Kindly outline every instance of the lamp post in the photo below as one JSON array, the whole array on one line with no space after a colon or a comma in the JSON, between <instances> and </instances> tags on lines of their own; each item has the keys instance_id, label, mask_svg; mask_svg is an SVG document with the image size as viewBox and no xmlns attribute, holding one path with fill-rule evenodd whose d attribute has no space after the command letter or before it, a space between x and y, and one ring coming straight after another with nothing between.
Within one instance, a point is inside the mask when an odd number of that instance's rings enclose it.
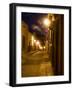
<instances>
[{"instance_id":1,"label":"lamp post","mask_svg":"<svg viewBox=\"0 0 73 90\"><path fill-rule=\"evenodd\" d=\"M48 17L44 18L43 22L45 29L46 27L48 31L47 36L48 34L48 39L47 43L48 53L50 57L50 61L52 58L52 35L53 31L49 28L52 27L52 24L55 19L53 13L52 15L48 15Z\"/></svg>"},{"instance_id":2,"label":"lamp post","mask_svg":"<svg viewBox=\"0 0 73 90\"><path fill-rule=\"evenodd\" d=\"M49 27L51 24L51 22L48 17L47 17L43 19L43 23L44 27L48 30L47 34L48 38L47 36L48 40L46 40L46 43L47 53L49 53Z\"/></svg>"}]
</instances>

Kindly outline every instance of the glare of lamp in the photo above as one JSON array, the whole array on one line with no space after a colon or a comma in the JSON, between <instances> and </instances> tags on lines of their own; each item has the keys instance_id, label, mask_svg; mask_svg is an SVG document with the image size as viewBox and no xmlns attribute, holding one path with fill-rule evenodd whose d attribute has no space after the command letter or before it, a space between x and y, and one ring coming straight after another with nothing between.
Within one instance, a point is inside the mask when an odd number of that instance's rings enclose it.
<instances>
[{"instance_id":1,"label":"glare of lamp","mask_svg":"<svg viewBox=\"0 0 73 90\"><path fill-rule=\"evenodd\" d=\"M36 40L33 41L36 42Z\"/></svg>"},{"instance_id":2,"label":"glare of lamp","mask_svg":"<svg viewBox=\"0 0 73 90\"><path fill-rule=\"evenodd\" d=\"M45 49L45 45L43 48Z\"/></svg>"},{"instance_id":3,"label":"glare of lamp","mask_svg":"<svg viewBox=\"0 0 73 90\"><path fill-rule=\"evenodd\" d=\"M40 42L38 41L36 41L36 45L40 45Z\"/></svg>"},{"instance_id":4,"label":"glare of lamp","mask_svg":"<svg viewBox=\"0 0 73 90\"><path fill-rule=\"evenodd\" d=\"M42 50L44 48L41 46L38 47Z\"/></svg>"},{"instance_id":5,"label":"glare of lamp","mask_svg":"<svg viewBox=\"0 0 73 90\"><path fill-rule=\"evenodd\" d=\"M47 27L49 27L51 23L51 21L47 18L46 17L43 21L43 24Z\"/></svg>"}]
</instances>

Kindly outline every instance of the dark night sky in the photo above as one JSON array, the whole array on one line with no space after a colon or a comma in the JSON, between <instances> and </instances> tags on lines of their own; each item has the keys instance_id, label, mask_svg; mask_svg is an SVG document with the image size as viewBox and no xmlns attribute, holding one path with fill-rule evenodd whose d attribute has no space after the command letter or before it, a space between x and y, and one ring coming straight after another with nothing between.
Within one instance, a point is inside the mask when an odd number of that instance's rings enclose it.
<instances>
[{"instance_id":1,"label":"dark night sky","mask_svg":"<svg viewBox=\"0 0 73 90\"><path fill-rule=\"evenodd\" d=\"M31 33L36 32L36 36L38 36L38 38L43 37L41 36L45 37L45 31L44 33L42 29L41 28L41 27L37 22L38 20L44 16L48 15L47 14L37 13L26 13L22 12L22 21L23 21L28 25L29 29L29 30ZM40 29L40 31L37 30L33 30L32 25L35 25L39 27Z\"/></svg>"},{"instance_id":2,"label":"dark night sky","mask_svg":"<svg viewBox=\"0 0 73 90\"><path fill-rule=\"evenodd\" d=\"M33 24L38 25L37 21L40 20L38 19L45 15L46 15L48 14L36 13L23 13L22 11L22 21L24 21L29 27L32 32L31 28L32 30L31 26L32 27Z\"/></svg>"},{"instance_id":3,"label":"dark night sky","mask_svg":"<svg viewBox=\"0 0 73 90\"><path fill-rule=\"evenodd\" d=\"M22 20L26 22L29 26L38 22L36 21L41 17L45 15L47 15L47 14L35 13L22 13Z\"/></svg>"}]
</instances>

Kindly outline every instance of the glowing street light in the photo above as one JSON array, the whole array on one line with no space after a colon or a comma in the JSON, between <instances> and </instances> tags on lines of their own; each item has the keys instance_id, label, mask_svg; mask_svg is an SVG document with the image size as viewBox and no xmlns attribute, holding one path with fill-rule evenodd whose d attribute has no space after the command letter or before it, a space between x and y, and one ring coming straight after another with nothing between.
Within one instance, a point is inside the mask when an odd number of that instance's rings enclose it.
<instances>
[{"instance_id":1,"label":"glowing street light","mask_svg":"<svg viewBox=\"0 0 73 90\"><path fill-rule=\"evenodd\" d=\"M39 47L42 51L43 47L42 46Z\"/></svg>"},{"instance_id":2,"label":"glowing street light","mask_svg":"<svg viewBox=\"0 0 73 90\"><path fill-rule=\"evenodd\" d=\"M46 17L43 21L43 24L47 27L49 27L51 23L51 21L47 18Z\"/></svg>"},{"instance_id":3,"label":"glowing street light","mask_svg":"<svg viewBox=\"0 0 73 90\"><path fill-rule=\"evenodd\" d=\"M38 42L37 40L36 45L39 46L40 44L39 40Z\"/></svg>"},{"instance_id":4,"label":"glowing street light","mask_svg":"<svg viewBox=\"0 0 73 90\"><path fill-rule=\"evenodd\" d=\"M45 49L45 45L43 48Z\"/></svg>"},{"instance_id":5,"label":"glowing street light","mask_svg":"<svg viewBox=\"0 0 73 90\"><path fill-rule=\"evenodd\" d=\"M39 49L42 50L44 48L40 45L39 44Z\"/></svg>"},{"instance_id":6,"label":"glowing street light","mask_svg":"<svg viewBox=\"0 0 73 90\"><path fill-rule=\"evenodd\" d=\"M34 42L35 44L36 40L34 40Z\"/></svg>"}]
</instances>

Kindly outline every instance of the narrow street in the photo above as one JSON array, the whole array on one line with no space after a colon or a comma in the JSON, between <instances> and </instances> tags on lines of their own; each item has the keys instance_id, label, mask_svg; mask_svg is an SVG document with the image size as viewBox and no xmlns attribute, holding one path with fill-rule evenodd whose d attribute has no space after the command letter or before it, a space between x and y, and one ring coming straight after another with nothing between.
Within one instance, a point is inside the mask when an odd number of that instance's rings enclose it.
<instances>
[{"instance_id":1,"label":"narrow street","mask_svg":"<svg viewBox=\"0 0 73 90\"><path fill-rule=\"evenodd\" d=\"M26 55L24 54L23 56L24 60L23 58L24 61L22 63L22 77L26 77L39 76L52 76L53 74L53 70L51 62L49 59L49 55L48 54L45 50L40 51L36 50L38 51L33 51L29 53Z\"/></svg>"},{"instance_id":2,"label":"narrow street","mask_svg":"<svg viewBox=\"0 0 73 90\"><path fill-rule=\"evenodd\" d=\"M24 77L28 77L45 76L49 76L60 75L64 75L64 15L60 14L44 13L26 13L22 12L21 31L21 47L22 45L21 50L21 76Z\"/></svg>"}]
</instances>

